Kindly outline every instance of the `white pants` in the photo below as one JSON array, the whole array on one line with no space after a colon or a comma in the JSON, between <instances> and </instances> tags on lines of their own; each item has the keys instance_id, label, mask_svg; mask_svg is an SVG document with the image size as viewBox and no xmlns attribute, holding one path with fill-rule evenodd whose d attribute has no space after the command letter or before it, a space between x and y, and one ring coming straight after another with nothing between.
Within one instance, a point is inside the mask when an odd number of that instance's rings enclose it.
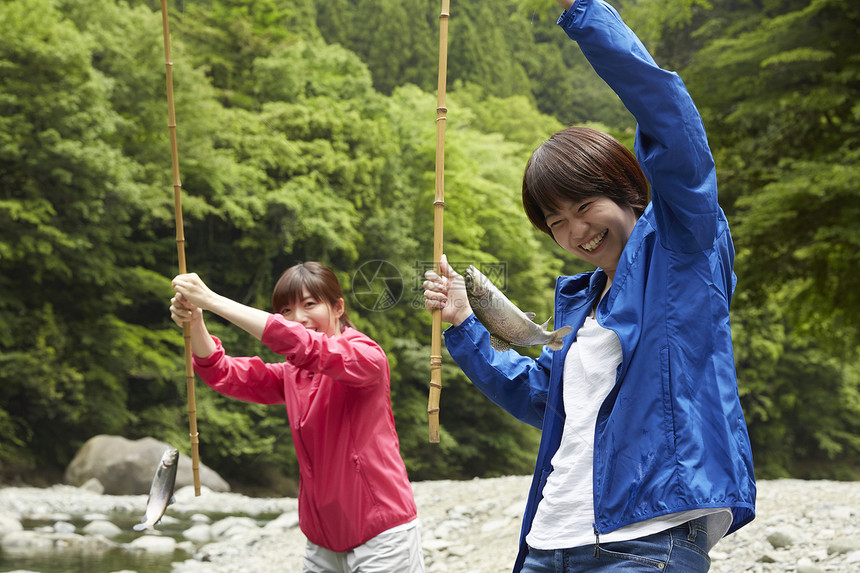
<instances>
[{"instance_id":1,"label":"white pants","mask_svg":"<svg viewBox=\"0 0 860 573\"><path fill-rule=\"evenodd\" d=\"M399 526L381 533L360 546L345 552L334 552L307 541L303 564L303 573L425 573L421 546L420 523L416 520L404 526Z\"/></svg>"}]
</instances>

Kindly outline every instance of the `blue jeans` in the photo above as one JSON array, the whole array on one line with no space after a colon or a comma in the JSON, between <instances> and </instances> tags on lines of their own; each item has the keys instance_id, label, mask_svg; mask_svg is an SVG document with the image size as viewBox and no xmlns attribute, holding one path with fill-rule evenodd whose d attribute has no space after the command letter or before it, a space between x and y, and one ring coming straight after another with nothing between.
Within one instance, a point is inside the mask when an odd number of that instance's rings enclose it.
<instances>
[{"instance_id":1,"label":"blue jeans","mask_svg":"<svg viewBox=\"0 0 860 573\"><path fill-rule=\"evenodd\" d=\"M711 564L707 552L707 531L704 519L691 521L675 528L633 540L557 550L541 550L529 548L521 573L575 573L601 571L684 573L707 573Z\"/></svg>"}]
</instances>

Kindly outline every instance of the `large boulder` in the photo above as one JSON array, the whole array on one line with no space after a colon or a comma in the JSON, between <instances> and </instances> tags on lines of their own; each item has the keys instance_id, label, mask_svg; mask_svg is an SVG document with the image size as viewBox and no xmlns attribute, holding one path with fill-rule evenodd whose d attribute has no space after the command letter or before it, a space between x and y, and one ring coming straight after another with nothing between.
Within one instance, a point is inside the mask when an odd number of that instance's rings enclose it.
<instances>
[{"instance_id":1,"label":"large boulder","mask_svg":"<svg viewBox=\"0 0 860 573\"><path fill-rule=\"evenodd\" d=\"M148 494L159 462L164 452L170 445L150 437L133 440L129 440L121 436L97 435L88 440L78 452L67 468L64 477L66 483L76 486L81 486L94 477L103 485L105 494L114 495L127 495ZM201 484L216 492L226 492L231 490L229 484L210 468L200 462L199 473ZM175 489L193 484L193 479L191 459L184 454L180 454L178 473L176 478Z\"/></svg>"}]
</instances>

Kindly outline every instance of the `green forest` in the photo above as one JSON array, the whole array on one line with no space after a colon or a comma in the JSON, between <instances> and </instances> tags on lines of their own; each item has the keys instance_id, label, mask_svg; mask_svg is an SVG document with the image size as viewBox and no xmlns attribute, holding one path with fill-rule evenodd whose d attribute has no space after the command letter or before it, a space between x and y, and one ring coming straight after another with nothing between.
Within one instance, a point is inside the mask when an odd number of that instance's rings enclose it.
<instances>
[{"instance_id":1,"label":"green forest","mask_svg":"<svg viewBox=\"0 0 860 573\"><path fill-rule=\"evenodd\" d=\"M440 0L170 0L169 8L186 264L220 294L268 311L272 287L283 270L299 261L317 260L333 267L342 282L352 321L386 349L392 369L392 403L404 458L412 480L472 478L532 472L539 436L481 396L447 356L442 360L441 443L429 443L427 421L431 319L423 307L421 276L432 264L434 177ZM153 436L190 453L182 331L169 319L170 280L178 271L161 8L159 0L3 0L0 14L0 482L19 476L58 476L85 441L94 435ZM716 160L722 205L733 227L738 284L731 311L739 387L753 443L757 478L860 479L860 5L854 0L616 0L614 4L663 67L681 74L702 114ZM634 120L554 22L560 12L554 0L498 0L492 3L451 1L448 50L444 249L455 268L487 264L512 300L542 321L551 315L554 278L588 269L530 226L520 203L522 169L532 150L555 131L571 124L598 126L632 147ZM270 491L298 475L284 407L252 405L221 397L198 381L196 395L201 461L234 483ZM278 358L241 330L210 317L209 326L231 354Z\"/></svg>"}]
</instances>

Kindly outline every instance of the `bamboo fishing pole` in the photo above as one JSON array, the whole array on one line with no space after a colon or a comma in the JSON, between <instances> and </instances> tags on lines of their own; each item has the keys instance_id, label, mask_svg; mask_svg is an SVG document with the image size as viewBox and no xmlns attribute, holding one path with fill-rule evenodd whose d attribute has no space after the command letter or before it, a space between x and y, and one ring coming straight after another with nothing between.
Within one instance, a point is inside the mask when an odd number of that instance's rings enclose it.
<instances>
[{"instance_id":1,"label":"bamboo fishing pole","mask_svg":"<svg viewBox=\"0 0 860 573\"><path fill-rule=\"evenodd\" d=\"M443 252L444 175L444 152L446 123L447 119L446 96L448 25L449 15L449 0L442 0L440 19L439 65L437 95L436 144L433 259L435 273L441 276L441 259ZM431 376L428 405L429 429L429 442L434 443L440 442L439 427L439 407L441 392L441 336L441 309L433 309L432 316L431 351L430 362Z\"/></svg>"},{"instance_id":2,"label":"bamboo fishing pole","mask_svg":"<svg viewBox=\"0 0 860 573\"><path fill-rule=\"evenodd\" d=\"M181 185L179 169L173 87L173 66L170 47L168 15L166 0L161 0L163 27L166 74L168 113L168 124L170 137L174 198L176 235L179 271L181 275L187 273L185 254L185 241L181 202ZM196 405L192 359L190 326L186 322L183 326L183 334L185 350L185 369L188 404L189 423L192 452L192 467L195 496L200 496L201 490L199 471L199 435L197 430L196 413Z\"/></svg>"}]
</instances>

